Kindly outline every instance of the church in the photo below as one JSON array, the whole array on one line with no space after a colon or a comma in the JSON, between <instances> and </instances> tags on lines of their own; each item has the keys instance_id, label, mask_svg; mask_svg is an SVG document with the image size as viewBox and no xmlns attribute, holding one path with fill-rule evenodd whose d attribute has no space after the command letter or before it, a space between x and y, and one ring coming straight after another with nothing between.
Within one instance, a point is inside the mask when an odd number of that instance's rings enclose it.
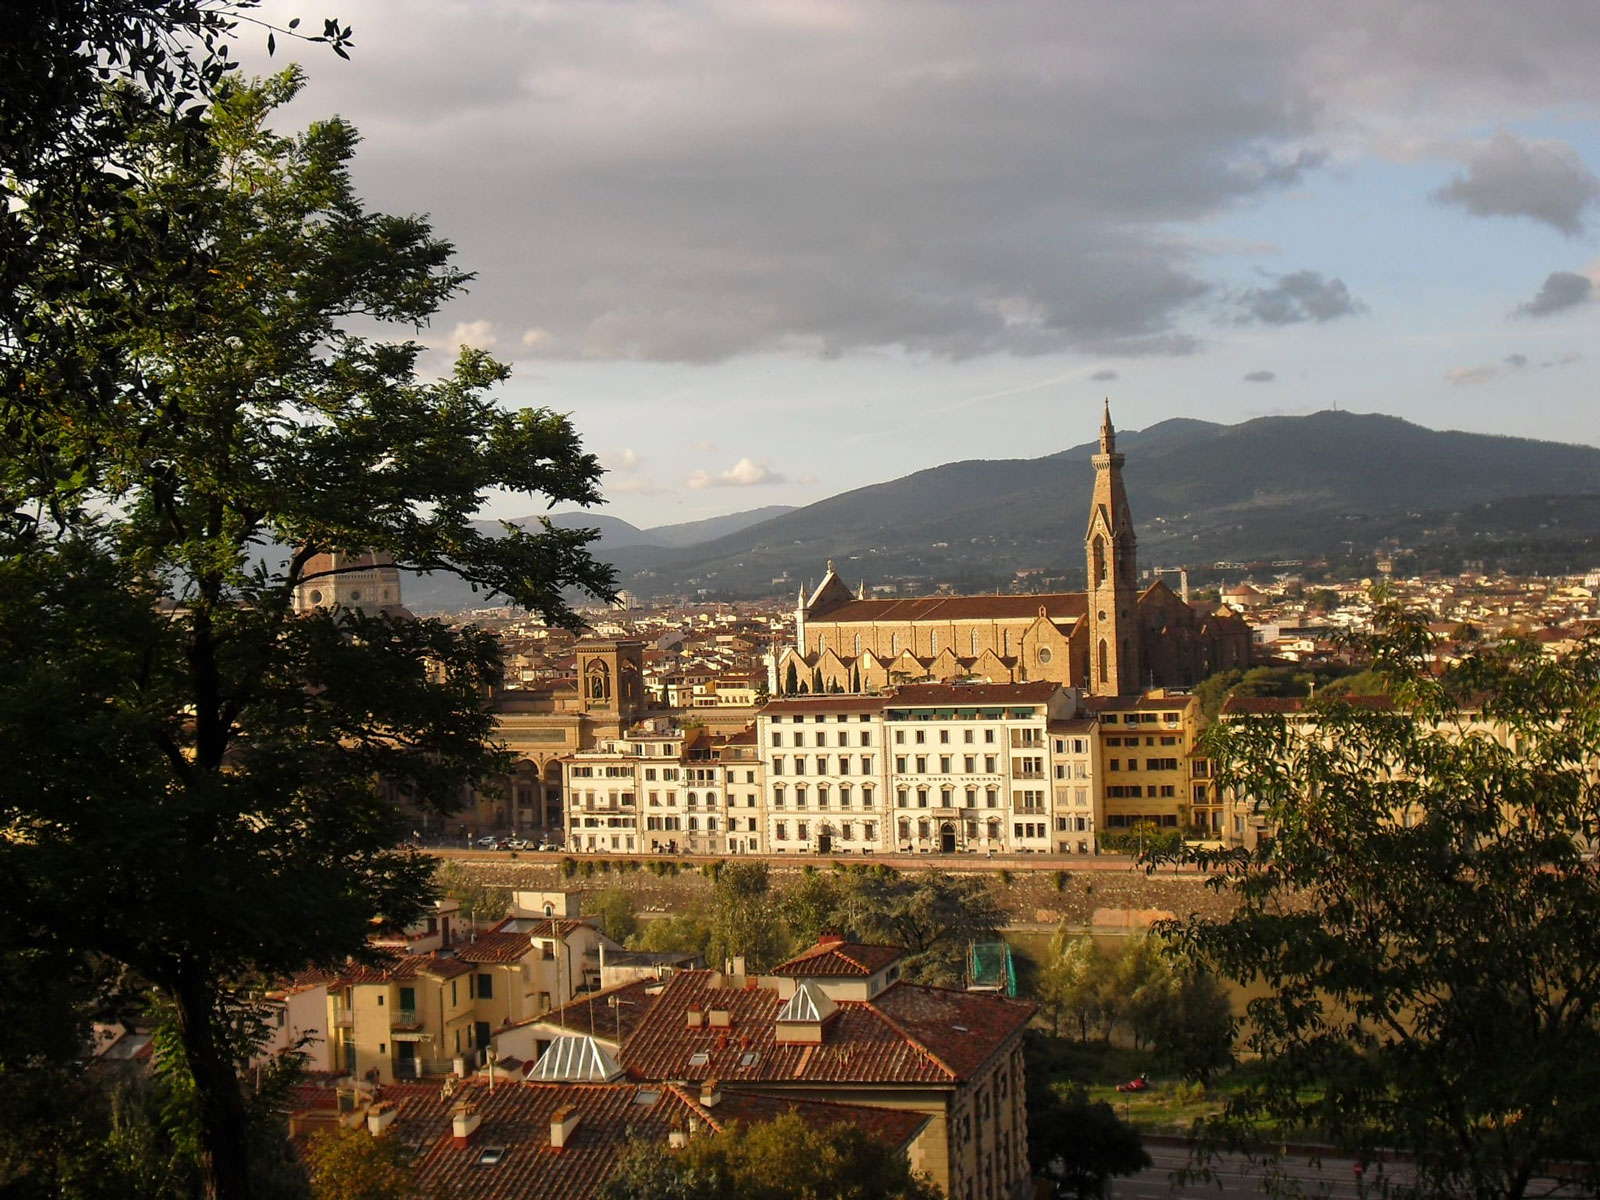
<instances>
[{"instance_id":1,"label":"church","mask_svg":"<svg viewBox=\"0 0 1600 1200\"><path fill-rule=\"evenodd\" d=\"M1123 483L1124 455L1116 451L1114 429L1107 403L1094 462L1096 479L1085 540L1087 591L1026 595L933 596L899 599L866 599L864 584L853 593L829 564L822 582L808 595L802 590L795 613L795 642L778 654L772 690L784 694L827 692L862 693L917 681L1012 683L1051 681L1097 696L1131 696L1153 687L1187 688L1222 670L1248 666L1252 631L1241 618L1219 603L1190 603L1159 580L1139 589L1135 531Z\"/></svg>"}]
</instances>

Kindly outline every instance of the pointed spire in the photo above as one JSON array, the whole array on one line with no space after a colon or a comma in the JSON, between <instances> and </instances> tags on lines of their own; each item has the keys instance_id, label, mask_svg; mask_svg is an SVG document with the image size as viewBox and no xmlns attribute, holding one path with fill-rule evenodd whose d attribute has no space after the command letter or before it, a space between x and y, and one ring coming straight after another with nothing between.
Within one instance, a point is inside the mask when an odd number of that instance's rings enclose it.
<instances>
[{"instance_id":1,"label":"pointed spire","mask_svg":"<svg viewBox=\"0 0 1600 1200\"><path fill-rule=\"evenodd\" d=\"M865 599L866 597L865 584L864 577L858 586L857 599Z\"/></svg>"},{"instance_id":2,"label":"pointed spire","mask_svg":"<svg viewBox=\"0 0 1600 1200\"><path fill-rule=\"evenodd\" d=\"M1109 397L1104 400L1103 418L1100 433L1100 447L1101 453L1113 453L1115 449L1115 432L1112 422L1109 409Z\"/></svg>"}]
</instances>

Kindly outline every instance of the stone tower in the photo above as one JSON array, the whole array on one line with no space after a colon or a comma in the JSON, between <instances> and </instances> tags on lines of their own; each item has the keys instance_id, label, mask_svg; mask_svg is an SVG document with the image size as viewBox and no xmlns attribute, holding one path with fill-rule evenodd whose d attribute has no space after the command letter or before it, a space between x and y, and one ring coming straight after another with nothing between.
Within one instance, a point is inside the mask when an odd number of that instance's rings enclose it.
<instances>
[{"instance_id":1,"label":"stone tower","mask_svg":"<svg viewBox=\"0 0 1600 1200\"><path fill-rule=\"evenodd\" d=\"M1115 450L1115 435L1107 400L1101 428L1099 453L1091 459L1097 473L1093 501L1086 539L1086 554L1088 573L1087 602L1090 638L1089 689L1093 695L1125 695L1138 693L1140 652L1137 613L1137 573L1135 533L1121 475L1125 457Z\"/></svg>"}]
</instances>

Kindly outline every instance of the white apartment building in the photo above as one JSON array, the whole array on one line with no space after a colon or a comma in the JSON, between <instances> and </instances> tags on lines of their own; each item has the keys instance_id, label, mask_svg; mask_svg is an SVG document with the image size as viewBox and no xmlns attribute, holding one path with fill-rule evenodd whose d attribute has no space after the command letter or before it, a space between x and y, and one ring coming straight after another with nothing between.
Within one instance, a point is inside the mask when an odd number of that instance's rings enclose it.
<instances>
[{"instance_id":1,"label":"white apartment building","mask_svg":"<svg viewBox=\"0 0 1600 1200\"><path fill-rule=\"evenodd\" d=\"M760 852L764 838L761 810L763 765L756 752L753 730L730 738L717 738L701 728L660 727L633 729L592 749L563 758L569 849L600 853L687 853L721 855Z\"/></svg>"},{"instance_id":2,"label":"white apartment building","mask_svg":"<svg viewBox=\"0 0 1600 1200\"><path fill-rule=\"evenodd\" d=\"M995 685L908 685L881 696L837 695L786 697L768 703L757 716L757 739L766 767L766 811L770 851L799 853L1077 851L1080 831L1085 852L1092 848L1098 792L1095 767L1098 757L1093 720L1077 717L1078 692L1051 682Z\"/></svg>"}]
</instances>

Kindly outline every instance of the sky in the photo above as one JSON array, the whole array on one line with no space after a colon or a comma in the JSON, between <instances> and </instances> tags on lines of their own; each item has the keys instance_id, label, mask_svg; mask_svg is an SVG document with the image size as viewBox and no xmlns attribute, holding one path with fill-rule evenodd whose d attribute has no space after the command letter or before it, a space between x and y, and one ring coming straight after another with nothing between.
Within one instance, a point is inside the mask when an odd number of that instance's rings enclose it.
<instances>
[{"instance_id":1,"label":"sky","mask_svg":"<svg viewBox=\"0 0 1600 1200\"><path fill-rule=\"evenodd\" d=\"M1600 175L1600 4L1492 0L1216 3L981 2L384 0L266 0L263 17L311 29L331 15L354 27L351 61L281 37L269 62L258 32L244 31L236 53L251 72L301 61L310 79L285 121L343 115L363 134L352 174L367 203L383 211L428 213L476 280L422 332L429 370L443 370L461 343L488 350L514 368L500 402L565 412L606 467L604 511L645 528L775 504L800 505L953 460L1038 457L1093 438L1104 398L1124 430L1182 416L1226 423L1333 408L1393 414L1423 425L1600 445ZM492 501L495 516L522 516L542 506L516 495Z\"/></svg>"}]
</instances>

